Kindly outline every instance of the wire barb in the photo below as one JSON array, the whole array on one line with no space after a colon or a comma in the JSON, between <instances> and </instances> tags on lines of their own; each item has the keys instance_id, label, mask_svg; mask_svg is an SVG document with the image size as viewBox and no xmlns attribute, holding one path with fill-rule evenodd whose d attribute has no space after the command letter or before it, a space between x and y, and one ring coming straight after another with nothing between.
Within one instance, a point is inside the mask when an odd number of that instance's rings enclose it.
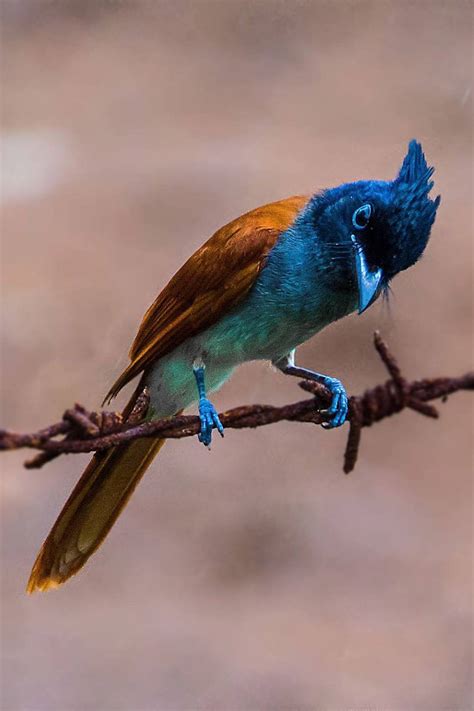
<instances>
[{"instance_id":1,"label":"wire barb","mask_svg":"<svg viewBox=\"0 0 474 711\"><path fill-rule=\"evenodd\" d=\"M148 389L144 387L128 417L116 412L90 412L79 403L65 412L61 421L30 435L0 430L0 450L27 448L41 450L34 458L25 462L26 469L39 468L62 454L101 451L143 437L155 437L177 439L197 435L200 429L199 416L180 416L155 420L145 419L150 401ZM409 408L427 417L439 418L438 410L428 402L437 398L444 402L449 394L462 390L474 390L474 372L455 378L424 379L410 382L405 379L397 361L378 331L374 333L374 346L390 376L386 382L367 390L363 394L349 398L349 432L345 450L343 470L347 474L355 468L360 447L362 429ZM298 383L302 389L311 394L311 398L279 407L268 405L238 406L219 415L224 428L254 428L282 421L288 421L321 424L325 421L320 411L328 407L331 401L331 393L322 385L306 379Z\"/></svg>"}]
</instances>

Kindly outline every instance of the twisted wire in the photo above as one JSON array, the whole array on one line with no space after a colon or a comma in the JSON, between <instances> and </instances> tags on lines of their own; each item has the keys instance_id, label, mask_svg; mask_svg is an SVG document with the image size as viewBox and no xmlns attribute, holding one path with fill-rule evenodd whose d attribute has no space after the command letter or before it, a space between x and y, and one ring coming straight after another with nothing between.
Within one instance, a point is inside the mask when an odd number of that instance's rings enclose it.
<instances>
[{"instance_id":1,"label":"twisted wire","mask_svg":"<svg viewBox=\"0 0 474 711\"><path fill-rule=\"evenodd\" d=\"M39 468L62 454L99 451L142 437L155 437L177 439L196 435L200 429L200 419L196 416L179 416L152 421L144 421L149 404L149 392L144 388L127 419L120 413L107 411L91 412L79 404L65 411L61 421L30 434L15 433L7 430L0 430L0 451L27 448L40 450L39 454L24 463L27 469ZM410 382L405 379L395 358L379 333L374 333L374 345L390 376L387 381L349 399L349 431L344 456L343 470L347 474L355 468L360 447L362 429L394 415L407 408L434 419L439 417L438 410L428 402L440 398L444 401L454 392L474 389L474 373L470 372L460 377L448 378L424 379ZM254 428L285 420L321 424L326 421L320 411L328 407L332 398L331 393L322 385L306 379L298 383L302 389L311 394L311 398L279 407L263 405L240 406L219 414L222 423L226 429Z\"/></svg>"}]
</instances>

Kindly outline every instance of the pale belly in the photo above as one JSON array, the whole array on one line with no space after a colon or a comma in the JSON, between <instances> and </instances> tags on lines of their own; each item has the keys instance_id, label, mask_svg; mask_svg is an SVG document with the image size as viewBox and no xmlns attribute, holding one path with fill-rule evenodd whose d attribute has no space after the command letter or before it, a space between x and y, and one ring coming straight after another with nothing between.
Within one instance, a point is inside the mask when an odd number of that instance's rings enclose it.
<instances>
[{"instance_id":1,"label":"pale belly","mask_svg":"<svg viewBox=\"0 0 474 711\"><path fill-rule=\"evenodd\" d=\"M325 308L309 313L285 313L259 298L250 298L227 316L200 334L187 340L172 352L158 361L149 372L147 378L154 414L158 417L172 415L197 401L197 391L192 364L199 358L206 366L206 386L209 393L219 389L230 376L237 365L251 360L276 360L291 351L330 323L353 311L356 305L351 298L337 304L325 302Z\"/></svg>"}]
</instances>

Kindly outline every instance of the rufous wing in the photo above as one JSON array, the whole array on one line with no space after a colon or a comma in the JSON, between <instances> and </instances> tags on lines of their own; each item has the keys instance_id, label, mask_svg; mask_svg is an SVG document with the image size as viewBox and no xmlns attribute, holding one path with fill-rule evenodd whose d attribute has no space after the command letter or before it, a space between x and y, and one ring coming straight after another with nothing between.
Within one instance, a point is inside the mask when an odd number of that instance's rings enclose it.
<instances>
[{"instance_id":1,"label":"rufous wing","mask_svg":"<svg viewBox=\"0 0 474 711\"><path fill-rule=\"evenodd\" d=\"M296 216L309 199L304 196L296 196L263 206L245 214L221 228L199 249L195 252L170 281L146 312L130 351L131 362L110 389L105 399L109 401L131 380L155 361L173 350L190 337L196 335L215 323L246 295L255 282L268 254L280 235L292 224Z\"/></svg>"}]
</instances>

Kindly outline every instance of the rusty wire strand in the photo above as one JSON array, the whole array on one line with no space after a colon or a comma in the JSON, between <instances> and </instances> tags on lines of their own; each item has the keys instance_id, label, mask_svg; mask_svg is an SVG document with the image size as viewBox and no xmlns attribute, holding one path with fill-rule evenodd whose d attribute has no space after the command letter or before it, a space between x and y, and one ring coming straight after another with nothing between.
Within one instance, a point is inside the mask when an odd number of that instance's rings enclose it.
<instances>
[{"instance_id":1,"label":"rusty wire strand","mask_svg":"<svg viewBox=\"0 0 474 711\"><path fill-rule=\"evenodd\" d=\"M78 404L65 412L61 421L31 434L23 434L0 430L0 450L27 448L41 450L34 458L24 463L26 468L38 468L62 454L101 451L143 437L155 437L177 439L196 435L200 428L200 421L198 416L179 416L152 421L144 421L149 403L149 395L146 388L139 396L126 421L121 413L104 411L91 413ZM374 345L390 376L389 380L349 399L349 432L344 457L344 472L348 473L354 469L358 456L362 429L408 408L428 417L437 418L439 413L429 401L441 398L444 402L448 395L458 391L474 389L474 373L470 372L460 377L428 379L409 382L404 378L396 360L379 333L374 333ZM331 394L323 385L304 379L299 384L302 389L312 394L311 398L279 407L268 405L239 406L219 415L224 428L254 428L285 420L290 421L323 424L326 418L319 411L327 408L331 400Z\"/></svg>"}]
</instances>

